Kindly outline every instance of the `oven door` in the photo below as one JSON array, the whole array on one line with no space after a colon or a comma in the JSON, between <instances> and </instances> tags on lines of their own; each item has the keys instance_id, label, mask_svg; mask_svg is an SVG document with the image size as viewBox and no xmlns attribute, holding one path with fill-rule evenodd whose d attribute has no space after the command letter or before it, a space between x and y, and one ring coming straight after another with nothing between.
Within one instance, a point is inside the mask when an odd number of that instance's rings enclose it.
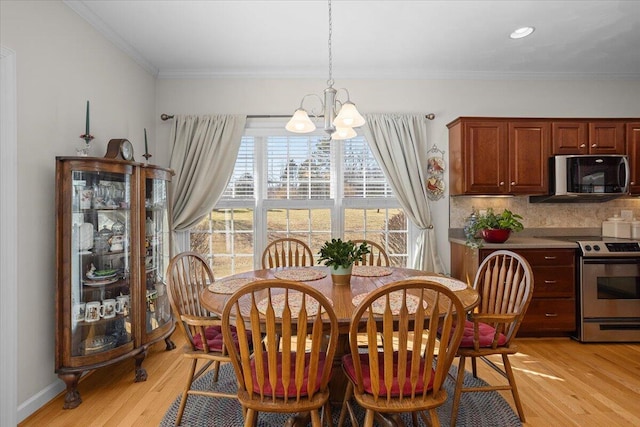
<instances>
[{"instance_id":1,"label":"oven door","mask_svg":"<svg viewBox=\"0 0 640 427\"><path fill-rule=\"evenodd\" d=\"M582 286L583 316L587 318L602 317L640 317L640 259L635 258L619 259L591 259L585 258L583 262Z\"/></svg>"}]
</instances>

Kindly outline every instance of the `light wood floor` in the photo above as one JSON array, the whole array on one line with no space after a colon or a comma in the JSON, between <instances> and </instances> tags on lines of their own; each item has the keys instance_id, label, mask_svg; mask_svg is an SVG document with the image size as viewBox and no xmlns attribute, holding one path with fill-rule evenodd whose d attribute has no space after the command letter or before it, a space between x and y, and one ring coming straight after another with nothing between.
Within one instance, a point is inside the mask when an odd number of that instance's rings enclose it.
<instances>
[{"instance_id":1,"label":"light wood floor","mask_svg":"<svg viewBox=\"0 0 640 427\"><path fill-rule=\"evenodd\" d=\"M541 426L640 426L640 344L582 344L566 338L540 339L528 338L518 340L519 353L512 360L527 420L526 427ZM20 424L21 427L42 426L158 426L166 410L181 391L188 366L181 356L181 349L184 341L178 329L173 337L178 348L170 352L164 352L164 342L155 345L150 351L143 365L148 371L148 381L140 383L133 383L133 361L129 360L97 371L82 380L79 387L83 402L77 409L63 410L63 396L58 397ZM492 384L503 379L484 363L478 363L479 376ZM513 407L511 395L506 393L505 398Z\"/></svg>"}]
</instances>

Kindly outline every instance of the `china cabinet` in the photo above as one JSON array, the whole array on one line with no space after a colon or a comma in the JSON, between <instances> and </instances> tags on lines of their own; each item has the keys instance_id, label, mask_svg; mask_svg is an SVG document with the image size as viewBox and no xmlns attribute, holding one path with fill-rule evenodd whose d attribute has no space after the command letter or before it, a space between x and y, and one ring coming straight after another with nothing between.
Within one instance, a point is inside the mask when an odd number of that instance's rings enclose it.
<instances>
[{"instance_id":1,"label":"china cabinet","mask_svg":"<svg viewBox=\"0 0 640 427\"><path fill-rule=\"evenodd\" d=\"M170 337L176 327L170 311L164 275L171 255L169 188L172 171L154 166L116 159L80 157L57 157L56 162L56 283L56 373L67 385L64 408L74 408L82 402L77 389L78 380L83 373L131 358L135 360L135 382L144 381L147 375L142 363L150 346L164 340L167 351L175 347Z\"/></svg>"}]
</instances>

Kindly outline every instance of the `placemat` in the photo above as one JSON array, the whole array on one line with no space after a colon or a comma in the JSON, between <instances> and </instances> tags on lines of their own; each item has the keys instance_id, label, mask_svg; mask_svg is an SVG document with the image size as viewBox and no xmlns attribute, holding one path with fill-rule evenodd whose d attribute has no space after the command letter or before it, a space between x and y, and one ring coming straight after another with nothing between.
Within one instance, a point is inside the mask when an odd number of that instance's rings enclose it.
<instances>
[{"instance_id":1,"label":"placemat","mask_svg":"<svg viewBox=\"0 0 640 427\"><path fill-rule=\"evenodd\" d=\"M453 291L458 291L465 290L467 287L466 283L456 279L448 277L438 276L415 276L407 277L407 279L427 280L439 283L445 286Z\"/></svg>"},{"instance_id":2,"label":"placemat","mask_svg":"<svg viewBox=\"0 0 640 427\"><path fill-rule=\"evenodd\" d=\"M292 318L297 318L302 306L302 293L293 291L289 291L288 302ZM275 314L277 317L281 317L284 309L285 301L285 293L272 295L271 299ZM317 314L319 304L318 301L307 295L306 300L306 310L309 316ZM258 310L265 315L268 305L268 298L264 298L257 304ZM329 298L329 302L333 305L333 303Z\"/></svg>"},{"instance_id":3,"label":"placemat","mask_svg":"<svg viewBox=\"0 0 640 427\"><path fill-rule=\"evenodd\" d=\"M212 284L207 287L210 292L224 294L232 294L239 288L249 283L256 281L263 280L262 278L250 277L252 278L244 278L224 279L216 281Z\"/></svg>"},{"instance_id":4,"label":"placemat","mask_svg":"<svg viewBox=\"0 0 640 427\"><path fill-rule=\"evenodd\" d=\"M353 276L370 277L378 277L387 276L392 274L392 270L390 268L381 266L369 266L360 265L356 266L353 266L352 273Z\"/></svg>"},{"instance_id":5,"label":"placemat","mask_svg":"<svg viewBox=\"0 0 640 427\"><path fill-rule=\"evenodd\" d=\"M278 271L274 272L274 277L279 279L296 281L301 282L309 281L318 280L327 276L326 271L310 267L305 268L291 268Z\"/></svg>"},{"instance_id":6,"label":"placemat","mask_svg":"<svg viewBox=\"0 0 640 427\"><path fill-rule=\"evenodd\" d=\"M393 315L397 315L400 313L400 309L402 305L403 291L396 291L389 294L390 304L391 310ZM415 313L420 300L418 297L409 294L406 301L408 313ZM381 297L372 304L374 314L384 314L386 306L386 297ZM368 294L359 294L352 298L352 302L354 306L358 306ZM427 308L427 302L423 301L424 308Z\"/></svg>"}]
</instances>

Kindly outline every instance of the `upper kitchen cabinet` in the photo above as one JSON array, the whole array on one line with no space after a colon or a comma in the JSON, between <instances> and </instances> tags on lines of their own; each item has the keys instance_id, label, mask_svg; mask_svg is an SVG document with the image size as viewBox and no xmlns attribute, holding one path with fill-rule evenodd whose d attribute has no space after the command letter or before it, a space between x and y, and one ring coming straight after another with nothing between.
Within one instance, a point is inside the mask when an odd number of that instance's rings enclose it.
<instances>
[{"instance_id":1,"label":"upper kitchen cabinet","mask_svg":"<svg viewBox=\"0 0 640 427\"><path fill-rule=\"evenodd\" d=\"M625 125L623 121L603 120L580 120L574 121L554 120L552 124L552 155L581 154L625 154Z\"/></svg>"},{"instance_id":2,"label":"upper kitchen cabinet","mask_svg":"<svg viewBox=\"0 0 640 427\"><path fill-rule=\"evenodd\" d=\"M450 179L452 195L466 195L543 194L547 193L548 159L550 148L550 123L546 121L522 119L472 118L461 117L449 124L449 145L451 154Z\"/></svg>"},{"instance_id":3,"label":"upper kitchen cabinet","mask_svg":"<svg viewBox=\"0 0 640 427\"><path fill-rule=\"evenodd\" d=\"M626 124L626 153L628 156L630 164L631 175L630 182L630 193L633 195L640 195L640 122L630 122Z\"/></svg>"}]
</instances>

